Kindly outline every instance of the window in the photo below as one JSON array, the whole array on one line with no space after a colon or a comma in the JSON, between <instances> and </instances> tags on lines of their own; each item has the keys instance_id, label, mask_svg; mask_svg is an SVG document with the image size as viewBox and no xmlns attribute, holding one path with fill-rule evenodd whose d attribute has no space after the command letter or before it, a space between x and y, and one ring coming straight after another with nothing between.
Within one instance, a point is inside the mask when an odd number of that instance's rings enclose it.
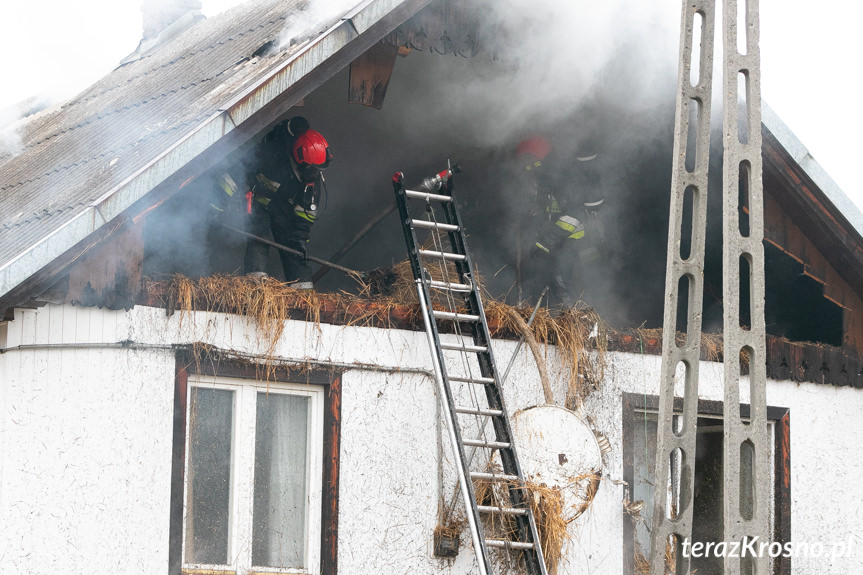
<instances>
[{"instance_id":1,"label":"window","mask_svg":"<svg viewBox=\"0 0 863 575\"><path fill-rule=\"evenodd\" d=\"M624 573L641 573L649 554L653 507L653 469L655 465L658 401L657 397L624 393L623 404L624 459L624 478L629 488L629 501L643 501L639 513L633 515L632 526L626 525L624 531ZM722 494L723 472L723 435L722 402L699 400L696 439L696 456L693 498L692 541L718 542L723 540L723 507ZM768 407L767 417L773 442L771 483L773 502L771 518L773 540L784 543L790 540L790 412L784 408ZM701 575L722 574L723 570L722 560L714 557L692 557L690 567ZM679 496L680 478L672 460L669 489L671 506ZM780 574L790 573L790 558L773 559L772 573ZM749 405L742 405L741 415L745 420L749 415ZM675 410L682 410L682 399L675 398Z\"/></svg>"},{"instance_id":2,"label":"window","mask_svg":"<svg viewBox=\"0 0 863 575\"><path fill-rule=\"evenodd\" d=\"M230 572L321 573L321 531L325 387L303 384L262 382L246 379L191 375L187 384L185 471L182 537L182 571L221 570Z\"/></svg>"}]
</instances>

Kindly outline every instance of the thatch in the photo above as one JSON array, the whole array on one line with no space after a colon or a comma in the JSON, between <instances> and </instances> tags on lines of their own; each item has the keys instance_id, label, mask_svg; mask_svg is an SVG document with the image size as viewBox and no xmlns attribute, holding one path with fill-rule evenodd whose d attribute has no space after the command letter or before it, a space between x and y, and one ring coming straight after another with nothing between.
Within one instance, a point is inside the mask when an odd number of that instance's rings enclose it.
<instances>
[{"instance_id":1,"label":"thatch","mask_svg":"<svg viewBox=\"0 0 863 575\"><path fill-rule=\"evenodd\" d=\"M634 575L650 575L651 571L650 562L636 542L634 550ZM677 571L676 566L676 555L670 543L667 542L664 556L665 562L664 575L676 575ZM694 575L696 571L690 572Z\"/></svg>"},{"instance_id":2,"label":"thatch","mask_svg":"<svg viewBox=\"0 0 863 575\"><path fill-rule=\"evenodd\" d=\"M257 279L244 276L227 276L217 275L193 279L178 274L165 280L149 282L149 292L159 297L169 314L180 311L180 329L191 316L191 312L199 310L232 313L249 317L256 325L257 344L264 351L260 354L270 373L276 361L276 349L287 319L300 319L318 326L325 311L329 318L336 318L346 325L390 325L392 312L397 308L413 322L419 317L419 310L413 309L406 311L398 304L383 299L365 302L349 294L319 294L312 290L294 289L290 284L271 278Z\"/></svg>"},{"instance_id":3,"label":"thatch","mask_svg":"<svg viewBox=\"0 0 863 575\"><path fill-rule=\"evenodd\" d=\"M479 505L511 507L509 492L512 489L524 490L535 519L545 562L549 573L555 575L563 557L566 544L573 538L567 526L584 512L595 494L599 484L599 473L594 473L578 478L574 478L571 484L563 487L549 486L544 483L528 480L522 485L507 481L474 480L475 497ZM517 526L513 516L500 514L490 514L484 517L483 527L487 538L510 540L517 540ZM583 502L573 507L568 506L566 494L567 490L572 491L574 500ZM488 468L498 474L500 470L496 463Z\"/></svg>"}]
</instances>

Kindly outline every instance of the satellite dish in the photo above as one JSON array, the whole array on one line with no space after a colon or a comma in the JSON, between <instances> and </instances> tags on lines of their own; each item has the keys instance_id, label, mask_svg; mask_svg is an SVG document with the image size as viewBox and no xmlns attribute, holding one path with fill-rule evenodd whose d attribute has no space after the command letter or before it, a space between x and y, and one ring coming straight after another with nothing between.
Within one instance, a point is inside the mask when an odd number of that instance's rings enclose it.
<instances>
[{"instance_id":1,"label":"satellite dish","mask_svg":"<svg viewBox=\"0 0 863 575\"><path fill-rule=\"evenodd\" d=\"M602 452L596 436L584 420L570 410L554 405L540 405L517 412L513 419L512 426L523 474L528 481L559 489L563 494L566 507L572 510L571 520L581 515L590 505L599 485L602 467Z\"/></svg>"}]
</instances>

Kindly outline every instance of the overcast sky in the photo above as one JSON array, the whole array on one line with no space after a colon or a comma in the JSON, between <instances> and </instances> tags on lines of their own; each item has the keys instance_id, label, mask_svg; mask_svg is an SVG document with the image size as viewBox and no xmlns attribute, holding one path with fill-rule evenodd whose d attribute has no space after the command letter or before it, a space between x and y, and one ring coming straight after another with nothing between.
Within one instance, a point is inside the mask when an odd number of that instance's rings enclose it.
<instances>
[{"instance_id":1,"label":"overcast sky","mask_svg":"<svg viewBox=\"0 0 863 575\"><path fill-rule=\"evenodd\" d=\"M863 210L863 185L856 173L860 158L863 122L858 95L861 48L859 23L863 18L863 2L855 0L761 0L762 96L855 204ZM4 2L0 10L0 110L37 93L47 93L59 98L70 97L113 69L122 58L135 50L141 35L141 0L42 0L37 2ZM242 0L203 0L203 12L210 17ZM654 0L680 6L679 0Z\"/></svg>"}]
</instances>

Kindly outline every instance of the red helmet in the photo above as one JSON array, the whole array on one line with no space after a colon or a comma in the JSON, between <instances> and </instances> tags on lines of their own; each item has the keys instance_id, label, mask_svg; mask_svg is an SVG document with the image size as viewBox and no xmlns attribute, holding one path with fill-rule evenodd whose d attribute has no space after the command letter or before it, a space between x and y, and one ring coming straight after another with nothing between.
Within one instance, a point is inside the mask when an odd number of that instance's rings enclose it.
<instances>
[{"instance_id":1,"label":"red helmet","mask_svg":"<svg viewBox=\"0 0 863 575\"><path fill-rule=\"evenodd\" d=\"M541 136L532 136L520 142L515 150L518 157L530 156L531 159L542 160L551 152L552 147L549 141L545 138Z\"/></svg>"},{"instance_id":2,"label":"red helmet","mask_svg":"<svg viewBox=\"0 0 863 575\"><path fill-rule=\"evenodd\" d=\"M313 165L319 168L326 168L332 158L326 139L316 130L308 129L296 138L292 146L292 154L297 163L301 165L306 164Z\"/></svg>"}]
</instances>

